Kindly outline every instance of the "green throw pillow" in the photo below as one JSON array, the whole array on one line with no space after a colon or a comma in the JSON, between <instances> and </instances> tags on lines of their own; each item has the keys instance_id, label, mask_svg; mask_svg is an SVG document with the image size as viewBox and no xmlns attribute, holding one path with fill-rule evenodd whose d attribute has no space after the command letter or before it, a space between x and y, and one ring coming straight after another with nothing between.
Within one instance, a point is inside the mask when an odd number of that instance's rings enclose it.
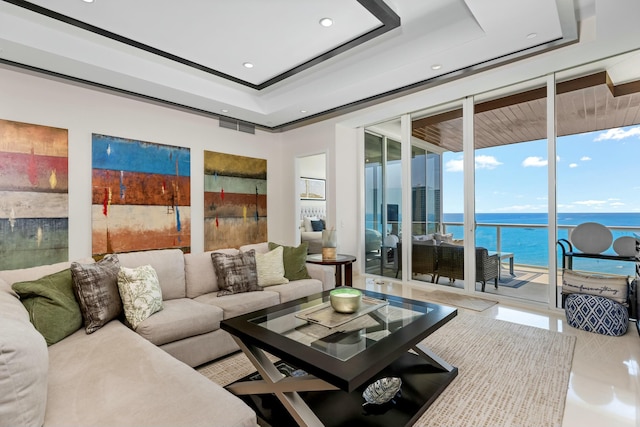
<instances>
[{"instance_id":1,"label":"green throw pillow","mask_svg":"<svg viewBox=\"0 0 640 427\"><path fill-rule=\"evenodd\" d=\"M291 281L312 278L308 273L306 266L306 260L308 249L308 242L305 242L296 247L280 245L272 242L268 242L269 250L272 250L280 246L283 246L283 260L285 272L285 277Z\"/></svg>"},{"instance_id":2,"label":"green throw pillow","mask_svg":"<svg viewBox=\"0 0 640 427\"><path fill-rule=\"evenodd\" d=\"M35 328L42 334L46 341L47 345L51 345L70 335L82 327L82 316L79 305L75 297L73 289L73 282L70 270L67 269L32 281L18 282L13 284L12 288L20 297L21 301L29 313L30 319Z\"/></svg>"}]
</instances>

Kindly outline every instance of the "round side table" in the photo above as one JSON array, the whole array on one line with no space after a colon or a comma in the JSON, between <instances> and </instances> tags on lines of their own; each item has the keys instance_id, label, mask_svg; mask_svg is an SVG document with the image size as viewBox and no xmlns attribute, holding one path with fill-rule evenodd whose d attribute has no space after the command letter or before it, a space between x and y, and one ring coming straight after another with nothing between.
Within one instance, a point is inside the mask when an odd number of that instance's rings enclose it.
<instances>
[{"instance_id":1,"label":"round side table","mask_svg":"<svg viewBox=\"0 0 640 427\"><path fill-rule=\"evenodd\" d=\"M336 279L336 287L342 286L342 278L343 274L342 271L344 267L345 286L352 286L352 265L356 260L355 256L343 254L337 254L335 259L322 258L322 254L312 254L307 256L306 262L314 264L327 265L334 265L336 269L335 277Z\"/></svg>"}]
</instances>

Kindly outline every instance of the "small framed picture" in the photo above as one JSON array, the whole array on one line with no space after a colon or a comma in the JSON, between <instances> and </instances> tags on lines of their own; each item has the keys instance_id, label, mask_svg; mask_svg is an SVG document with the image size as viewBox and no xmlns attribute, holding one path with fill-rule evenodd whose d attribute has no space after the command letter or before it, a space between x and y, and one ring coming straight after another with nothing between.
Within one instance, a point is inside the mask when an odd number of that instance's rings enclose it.
<instances>
[{"instance_id":1,"label":"small framed picture","mask_svg":"<svg viewBox=\"0 0 640 427\"><path fill-rule=\"evenodd\" d=\"M300 178L300 198L303 200L326 200L326 182L324 179L306 178L302 177L304 178Z\"/></svg>"}]
</instances>

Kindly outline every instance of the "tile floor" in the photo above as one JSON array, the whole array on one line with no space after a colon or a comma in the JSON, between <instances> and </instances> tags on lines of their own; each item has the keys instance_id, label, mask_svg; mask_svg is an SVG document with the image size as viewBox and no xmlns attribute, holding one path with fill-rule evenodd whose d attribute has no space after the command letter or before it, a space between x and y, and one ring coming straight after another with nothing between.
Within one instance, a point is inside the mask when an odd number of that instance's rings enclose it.
<instances>
[{"instance_id":1,"label":"tile floor","mask_svg":"<svg viewBox=\"0 0 640 427\"><path fill-rule=\"evenodd\" d=\"M505 302L500 303L478 314L498 319L573 335L577 337L562 427L640 427L640 340L635 323L631 323L627 334L621 337L610 337L578 330L567 325L563 313L512 306ZM354 287L403 296L411 299L414 291L425 291L422 285L404 284L386 279L383 284L377 284L370 278L363 276L354 276Z\"/></svg>"}]
</instances>

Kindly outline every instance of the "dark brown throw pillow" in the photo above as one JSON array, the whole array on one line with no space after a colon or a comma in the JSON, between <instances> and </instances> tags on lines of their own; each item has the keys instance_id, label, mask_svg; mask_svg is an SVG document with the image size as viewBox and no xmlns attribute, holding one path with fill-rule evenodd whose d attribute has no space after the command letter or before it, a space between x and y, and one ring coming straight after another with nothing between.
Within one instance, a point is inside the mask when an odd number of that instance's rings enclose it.
<instances>
[{"instance_id":1,"label":"dark brown throw pillow","mask_svg":"<svg viewBox=\"0 0 640 427\"><path fill-rule=\"evenodd\" d=\"M261 291L262 287L258 285L258 279L255 256L255 249L234 255L213 252L211 256L218 282L219 291L217 295L222 296L240 293L256 291Z\"/></svg>"},{"instance_id":2,"label":"dark brown throw pillow","mask_svg":"<svg viewBox=\"0 0 640 427\"><path fill-rule=\"evenodd\" d=\"M86 332L89 334L99 329L110 321L118 317L122 312L123 308L117 284L117 278L120 267L117 255L113 254L106 256L101 260L93 264L82 264L74 262L70 266L74 284L74 290L81 310Z\"/></svg>"}]
</instances>

